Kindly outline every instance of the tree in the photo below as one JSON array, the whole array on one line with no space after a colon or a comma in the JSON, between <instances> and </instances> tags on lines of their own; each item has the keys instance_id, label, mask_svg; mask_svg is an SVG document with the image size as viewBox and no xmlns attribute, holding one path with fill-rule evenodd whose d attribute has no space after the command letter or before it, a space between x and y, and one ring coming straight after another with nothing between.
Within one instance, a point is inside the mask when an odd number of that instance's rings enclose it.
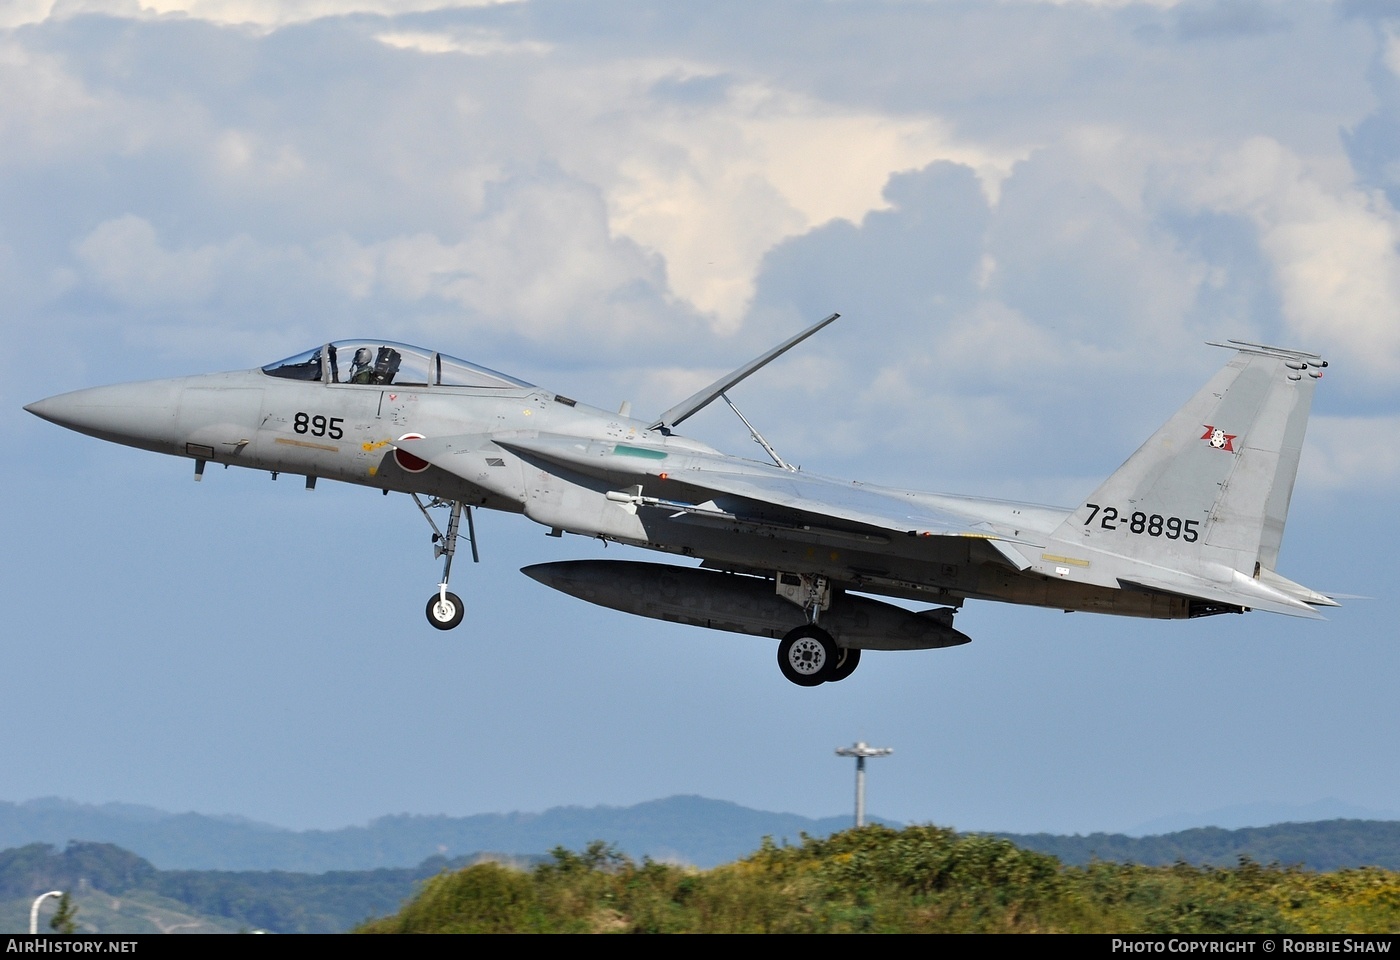
<instances>
[{"instance_id":1,"label":"tree","mask_svg":"<svg viewBox=\"0 0 1400 960\"><path fill-rule=\"evenodd\" d=\"M76 932L76 923L77 907L73 905L69 892L64 891L60 898L57 910L50 920L49 925L51 929L60 934L72 934Z\"/></svg>"}]
</instances>

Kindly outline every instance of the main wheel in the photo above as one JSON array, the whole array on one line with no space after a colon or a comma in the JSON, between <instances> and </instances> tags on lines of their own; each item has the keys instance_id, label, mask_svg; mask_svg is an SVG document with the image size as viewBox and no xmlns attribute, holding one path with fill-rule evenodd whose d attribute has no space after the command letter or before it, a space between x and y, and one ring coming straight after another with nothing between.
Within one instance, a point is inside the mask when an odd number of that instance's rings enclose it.
<instances>
[{"instance_id":1,"label":"main wheel","mask_svg":"<svg viewBox=\"0 0 1400 960\"><path fill-rule=\"evenodd\" d=\"M828 680L836 662L838 648L829 633L814 625L805 625L790 631L780 643L778 650L778 662L783 675L792 683L802 686L816 686Z\"/></svg>"},{"instance_id":2,"label":"main wheel","mask_svg":"<svg viewBox=\"0 0 1400 960\"><path fill-rule=\"evenodd\" d=\"M861 653L860 648L838 648L836 660L832 668L831 674L828 678L828 682L836 682L844 679L852 674L858 665Z\"/></svg>"},{"instance_id":3,"label":"main wheel","mask_svg":"<svg viewBox=\"0 0 1400 960\"><path fill-rule=\"evenodd\" d=\"M462 622L464 615L464 606L460 598L455 593L447 592L445 596L445 603L438 593L433 594L427 603L426 612L427 619L432 626L441 630L449 630L454 628Z\"/></svg>"}]
</instances>

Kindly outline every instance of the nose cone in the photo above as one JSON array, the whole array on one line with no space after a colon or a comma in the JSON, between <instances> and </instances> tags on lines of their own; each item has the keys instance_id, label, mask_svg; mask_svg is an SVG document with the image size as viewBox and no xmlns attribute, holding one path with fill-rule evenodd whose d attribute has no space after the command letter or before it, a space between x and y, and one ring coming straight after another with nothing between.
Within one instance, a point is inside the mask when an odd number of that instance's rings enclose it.
<instances>
[{"instance_id":1,"label":"nose cone","mask_svg":"<svg viewBox=\"0 0 1400 960\"><path fill-rule=\"evenodd\" d=\"M56 414L52 412L53 405L56 398L48 398L50 399L38 401L25 405L23 409L35 415L52 422L56 422Z\"/></svg>"},{"instance_id":2,"label":"nose cone","mask_svg":"<svg viewBox=\"0 0 1400 960\"><path fill-rule=\"evenodd\" d=\"M174 439L171 435L178 406L178 388L171 381L152 381L90 388L43 399L24 406L28 412L66 428L110 441L153 449L162 449Z\"/></svg>"}]
</instances>

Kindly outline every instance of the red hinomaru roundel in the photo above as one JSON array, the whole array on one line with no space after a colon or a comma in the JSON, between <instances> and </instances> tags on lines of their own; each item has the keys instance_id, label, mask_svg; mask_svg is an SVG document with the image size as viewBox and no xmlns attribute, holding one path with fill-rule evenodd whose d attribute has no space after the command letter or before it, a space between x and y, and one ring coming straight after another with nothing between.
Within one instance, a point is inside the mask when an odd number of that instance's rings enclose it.
<instances>
[{"instance_id":1,"label":"red hinomaru roundel","mask_svg":"<svg viewBox=\"0 0 1400 960\"><path fill-rule=\"evenodd\" d=\"M404 470L411 473L420 473L427 469L430 463L399 448L395 448L394 457L399 466ZM399 441L413 439L424 439L423 435L415 433L409 433L399 438Z\"/></svg>"}]
</instances>

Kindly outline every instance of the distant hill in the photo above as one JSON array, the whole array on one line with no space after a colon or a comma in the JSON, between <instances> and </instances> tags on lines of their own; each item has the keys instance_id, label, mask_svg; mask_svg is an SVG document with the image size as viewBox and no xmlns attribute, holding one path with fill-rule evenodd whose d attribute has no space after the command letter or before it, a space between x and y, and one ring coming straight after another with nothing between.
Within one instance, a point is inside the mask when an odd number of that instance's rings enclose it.
<instances>
[{"instance_id":1,"label":"distant hill","mask_svg":"<svg viewBox=\"0 0 1400 960\"><path fill-rule=\"evenodd\" d=\"M424 879L477 862L485 858L431 858L413 868L307 874L278 871L162 871L136 855L112 844L74 843L60 851L44 843L0 851L0 933L23 933L28 931L28 913L34 896L53 889L72 893L79 933L228 933L257 930L279 933L340 933L369 918L395 912ZM52 905L44 913L40 932L46 932Z\"/></svg>"},{"instance_id":2,"label":"distant hill","mask_svg":"<svg viewBox=\"0 0 1400 960\"><path fill-rule=\"evenodd\" d=\"M559 807L540 813L485 814L465 817L402 815L380 817L366 825L327 831L294 831L233 817L179 814L122 804L95 806L52 799L0 804L0 849L43 843L62 847L70 841L116 844L162 870L287 871L306 873L416 868L429 858L459 858L484 853L539 857L560 846L576 851L599 839L638 861L644 858L709 868L747 856L759 847L764 837L796 843L802 835L825 838L852 825L849 816L815 819L789 814L755 811L733 803L692 796L677 796L626 807ZM1157 865L1177 862L1231 866L1243 855L1261 863L1297 864L1320 871L1370 865L1400 871L1400 822L1349 819L1234 829L1198 828L1145 837L1098 833L1085 836L998 834L1027 849L1052 854L1067 864L1082 864L1094 859Z\"/></svg>"},{"instance_id":3,"label":"distant hill","mask_svg":"<svg viewBox=\"0 0 1400 960\"><path fill-rule=\"evenodd\" d=\"M172 813L126 804L87 805L55 799L0 804L0 848L42 843L62 846L74 840L115 844L134 852L163 870L281 870L314 873L330 871L412 867L431 857L459 857L484 851L520 855L545 854L557 846L578 849L602 838L628 856L709 868L750 854L766 837L797 842L803 833L821 838L852 826L850 816L815 819L790 814L755 811L732 803L693 796L677 796L626 807L557 807L541 813L484 814L465 817L402 815L380 817L367 825L331 830L294 831L239 818Z\"/></svg>"},{"instance_id":4,"label":"distant hill","mask_svg":"<svg viewBox=\"0 0 1400 960\"><path fill-rule=\"evenodd\" d=\"M1209 826L1230 830L1286 823L1308 823L1333 820L1400 821L1400 811L1354 805L1332 796L1307 803L1262 802L1221 807L1206 811L1180 812L1159 817L1122 832L1134 837L1153 836Z\"/></svg>"},{"instance_id":5,"label":"distant hill","mask_svg":"<svg viewBox=\"0 0 1400 960\"><path fill-rule=\"evenodd\" d=\"M1099 833L1083 836L997 834L1026 849L1051 854L1067 865L1081 865L1096 860L1158 866L1181 861L1195 865L1235 866L1243 856L1262 864L1298 865L1321 872L1369 865L1400 872L1400 822L1341 819L1308 823L1289 823L1229 830L1212 827L1197 828L1143 838Z\"/></svg>"}]
</instances>

